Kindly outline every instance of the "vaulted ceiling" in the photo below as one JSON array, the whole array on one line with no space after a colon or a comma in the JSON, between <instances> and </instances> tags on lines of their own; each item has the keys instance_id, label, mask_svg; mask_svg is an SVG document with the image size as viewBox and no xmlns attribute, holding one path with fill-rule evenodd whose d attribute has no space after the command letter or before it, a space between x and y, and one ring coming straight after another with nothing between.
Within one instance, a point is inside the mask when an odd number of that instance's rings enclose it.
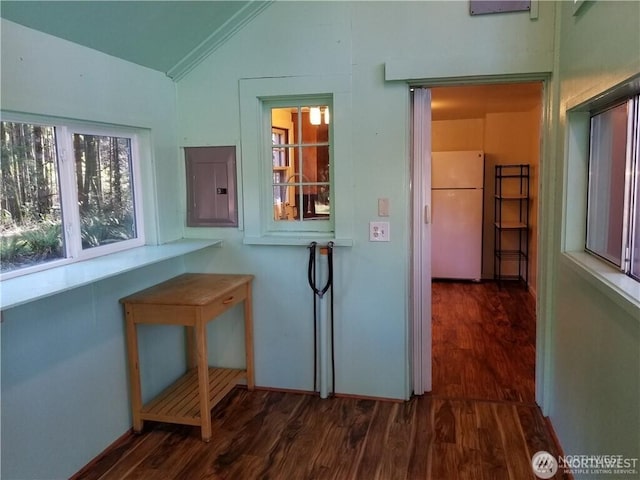
<instances>
[{"instance_id":1,"label":"vaulted ceiling","mask_svg":"<svg viewBox=\"0 0 640 480\"><path fill-rule=\"evenodd\" d=\"M164 73L174 79L178 80L273 2L270 0L199 0L147 1L117 0L110 1L94 0L29 0L0 0L0 16L17 23ZM488 112L527 111L541 102L541 83L532 83L446 87L432 88L432 108L434 120L481 117Z\"/></svg>"},{"instance_id":2,"label":"vaulted ceiling","mask_svg":"<svg viewBox=\"0 0 640 480\"><path fill-rule=\"evenodd\" d=\"M175 79L181 77L271 3L262 0L206 1L104 1L95 0L73 1L23 1L1 0L0 5L0 16L14 22L164 73Z\"/></svg>"}]
</instances>

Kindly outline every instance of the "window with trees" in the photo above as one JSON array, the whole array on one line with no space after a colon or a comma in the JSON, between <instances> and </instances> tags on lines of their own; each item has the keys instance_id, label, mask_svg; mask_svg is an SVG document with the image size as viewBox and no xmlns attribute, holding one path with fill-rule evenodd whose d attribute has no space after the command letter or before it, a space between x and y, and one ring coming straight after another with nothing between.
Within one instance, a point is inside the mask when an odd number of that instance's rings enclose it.
<instances>
[{"instance_id":1,"label":"window with trees","mask_svg":"<svg viewBox=\"0 0 640 480\"><path fill-rule=\"evenodd\" d=\"M140 205L136 196L137 172L137 148L136 135L124 129L93 128L85 125L32 123L2 120L0 133L1 147L0 226L1 230L0 259L3 278L137 246L144 243Z\"/></svg>"}]
</instances>

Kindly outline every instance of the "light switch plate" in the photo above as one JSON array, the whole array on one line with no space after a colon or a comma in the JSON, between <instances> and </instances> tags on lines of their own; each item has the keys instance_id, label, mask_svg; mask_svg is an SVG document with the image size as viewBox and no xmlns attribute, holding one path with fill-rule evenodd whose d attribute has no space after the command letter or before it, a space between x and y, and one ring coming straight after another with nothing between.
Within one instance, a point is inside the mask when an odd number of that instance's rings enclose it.
<instances>
[{"instance_id":1,"label":"light switch plate","mask_svg":"<svg viewBox=\"0 0 640 480\"><path fill-rule=\"evenodd\" d=\"M389 216L389 199L387 198L379 198L378 201L378 216L383 217L385 217Z\"/></svg>"},{"instance_id":2,"label":"light switch plate","mask_svg":"<svg viewBox=\"0 0 640 480\"><path fill-rule=\"evenodd\" d=\"M369 225L370 235L369 240L373 242L390 242L390 226L389 222L370 222Z\"/></svg>"}]
</instances>

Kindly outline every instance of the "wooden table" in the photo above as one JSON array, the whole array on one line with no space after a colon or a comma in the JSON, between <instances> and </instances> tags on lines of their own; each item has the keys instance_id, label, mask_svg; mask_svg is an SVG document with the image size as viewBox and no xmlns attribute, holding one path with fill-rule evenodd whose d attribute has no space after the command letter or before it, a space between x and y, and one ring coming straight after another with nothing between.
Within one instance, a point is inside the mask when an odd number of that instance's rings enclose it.
<instances>
[{"instance_id":1,"label":"wooden table","mask_svg":"<svg viewBox=\"0 0 640 480\"><path fill-rule=\"evenodd\" d=\"M238 382L245 380L250 391L254 388L253 332L251 284L254 275L208 274L191 274L187 273L121 299L125 307L129 375L134 432L141 432L145 420L200 426L202 439L208 442L212 436L210 411ZM184 325L186 334L187 373L147 404L142 404L137 333L137 324ZM244 303L246 369L213 368L208 366L206 324L239 302Z\"/></svg>"}]
</instances>

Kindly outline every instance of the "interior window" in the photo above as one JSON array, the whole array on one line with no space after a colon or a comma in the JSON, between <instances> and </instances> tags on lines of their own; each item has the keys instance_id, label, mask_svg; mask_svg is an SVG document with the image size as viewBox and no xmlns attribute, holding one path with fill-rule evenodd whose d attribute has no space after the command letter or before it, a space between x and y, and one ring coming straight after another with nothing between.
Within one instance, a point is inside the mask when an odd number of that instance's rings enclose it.
<instances>
[{"instance_id":1,"label":"interior window","mask_svg":"<svg viewBox=\"0 0 640 480\"><path fill-rule=\"evenodd\" d=\"M325 104L307 105L271 107L271 145L273 208L273 222L299 223L313 221L331 221L330 126L330 106Z\"/></svg>"},{"instance_id":2,"label":"interior window","mask_svg":"<svg viewBox=\"0 0 640 480\"><path fill-rule=\"evenodd\" d=\"M334 241L336 245L351 246L353 236L353 203L349 201L354 183L354 173L351 148L352 124L340 120L351 117L351 80L348 75L333 74L316 76L261 78L240 79L240 128L243 157L241 169L243 195L242 214L243 243L255 245L308 245L310 241Z\"/></svg>"}]
</instances>

